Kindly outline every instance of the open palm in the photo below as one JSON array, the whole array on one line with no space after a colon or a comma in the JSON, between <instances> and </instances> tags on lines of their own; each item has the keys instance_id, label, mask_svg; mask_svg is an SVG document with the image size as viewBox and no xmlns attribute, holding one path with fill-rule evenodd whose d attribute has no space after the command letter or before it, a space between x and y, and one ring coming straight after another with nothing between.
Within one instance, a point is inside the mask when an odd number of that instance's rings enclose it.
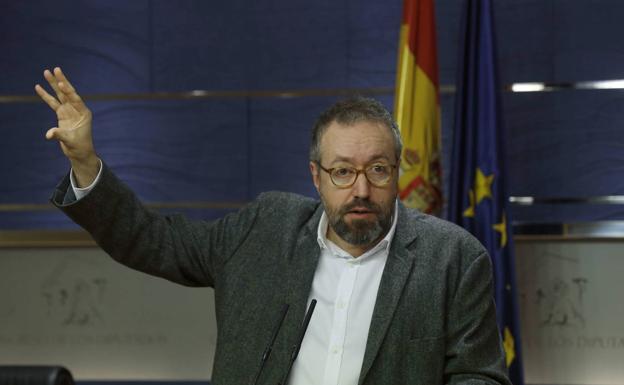
<instances>
[{"instance_id":1,"label":"open palm","mask_svg":"<svg viewBox=\"0 0 624 385\"><path fill-rule=\"evenodd\" d=\"M46 132L46 138L50 140L54 139L58 140L65 155L72 161L81 161L95 156L91 132L92 114L58 66L53 72L45 70L44 75L57 97L52 96L42 87L38 83L35 87L36 92L49 107L57 114L58 126L50 129Z\"/></svg>"}]
</instances>

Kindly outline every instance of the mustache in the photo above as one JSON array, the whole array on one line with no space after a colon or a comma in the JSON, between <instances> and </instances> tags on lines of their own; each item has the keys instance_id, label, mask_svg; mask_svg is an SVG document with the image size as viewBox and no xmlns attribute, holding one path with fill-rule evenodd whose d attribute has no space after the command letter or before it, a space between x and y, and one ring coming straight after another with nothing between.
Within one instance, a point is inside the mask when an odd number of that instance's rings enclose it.
<instances>
[{"instance_id":1,"label":"mustache","mask_svg":"<svg viewBox=\"0 0 624 385\"><path fill-rule=\"evenodd\" d=\"M381 210L380 206L368 200L363 199L359 198L355 198L353 201L347 204L340 209L340 215L343 215L351 211L356 208L364 208L378 214Z\"/></svg>"}]
</instances>

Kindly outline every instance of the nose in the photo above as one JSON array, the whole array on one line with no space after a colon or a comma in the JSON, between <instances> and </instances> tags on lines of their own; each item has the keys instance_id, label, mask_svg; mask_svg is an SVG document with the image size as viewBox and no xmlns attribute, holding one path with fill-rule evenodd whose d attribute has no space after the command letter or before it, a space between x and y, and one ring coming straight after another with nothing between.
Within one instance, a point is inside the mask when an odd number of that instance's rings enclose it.
<instances>
[{"instance_id":1,"label":"nose","mask_svg":"<svg viewBox=\"0 0 624 385\"><path fill-rule=\"evenodd\" d=\"M363 198L368 198L370 194L370 185L366 176L363 172L357 176L353 186L352 187L352 192L354 197Z\"/></svg>"}]
</instances>

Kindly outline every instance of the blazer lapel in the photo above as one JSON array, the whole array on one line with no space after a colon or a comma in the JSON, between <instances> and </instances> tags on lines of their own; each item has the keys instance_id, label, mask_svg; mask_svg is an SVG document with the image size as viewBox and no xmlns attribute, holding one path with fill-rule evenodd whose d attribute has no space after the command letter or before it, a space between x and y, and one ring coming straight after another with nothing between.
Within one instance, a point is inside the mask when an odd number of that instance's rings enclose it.
<instances>
[{"instance_id":1,"label":"blazer lapel","mask_svg":"<svg viewBox=\"0 0 624 385\"><path fill-rule=\"evenodd\" d=\"M290 258L288 273L288 293L287 300L290 305L289 313L297 319L299 326L303 320L307 306L307 300L310 293L312 283L320 254L320 249L317 242L317 235L316 228L312 223L318 224L318 219L308 224L299 238Z\"/></svg>"},{"instance_id":2,"label":"blazer lapel","mask_svg":"<svg viewBox=\"0 0 624 385\"><path fill-rule=\"evenodd\" d=\"M285 302L290 306L280 334L276 342L273 358L277 365L269 376L276 384L285 373L292 349L297 340L307 307L307 302L316 268L319 260L320 251L317 241L317 229L322 211L322 204L319 208L300 233L294 249L289 251L287 257L287 270L285 278L287 282L287 292L285 296Z\"/></svg>"},{"instance_id":3,"label":"blazer lapel","mask_svg":"<svg viewBox=\"0 0 624 385\"><path fill-rule=\"evenodd\" d=\"M365 353L358 383L362 384L376 357L387 331L412 268L413 260L409 255L407 247L411 244L415 237L414 233L410 231L406 218L407 214L405 207L399 202L399 213L395 235L382 277L369 330Z\"/></svg>"}]
</instances>

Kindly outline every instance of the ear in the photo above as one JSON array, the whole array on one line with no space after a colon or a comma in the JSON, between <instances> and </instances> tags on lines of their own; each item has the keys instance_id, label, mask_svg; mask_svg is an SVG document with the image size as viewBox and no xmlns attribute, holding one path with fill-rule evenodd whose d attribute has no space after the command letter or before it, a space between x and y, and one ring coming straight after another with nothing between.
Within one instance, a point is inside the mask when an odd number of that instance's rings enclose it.
<instances>
[{"instance_id":1,"label":"ear","mask_svg":"<svg viewBox=\"0 0 624 385\"><path fill-rule=\"evenodd\" d=\"M320 182L319 179L319 171L318 165L314 162L310 161L309 164L311 174L314 186L316 187L317 191L319 191Z\"/></svg>"}]
</instances>

